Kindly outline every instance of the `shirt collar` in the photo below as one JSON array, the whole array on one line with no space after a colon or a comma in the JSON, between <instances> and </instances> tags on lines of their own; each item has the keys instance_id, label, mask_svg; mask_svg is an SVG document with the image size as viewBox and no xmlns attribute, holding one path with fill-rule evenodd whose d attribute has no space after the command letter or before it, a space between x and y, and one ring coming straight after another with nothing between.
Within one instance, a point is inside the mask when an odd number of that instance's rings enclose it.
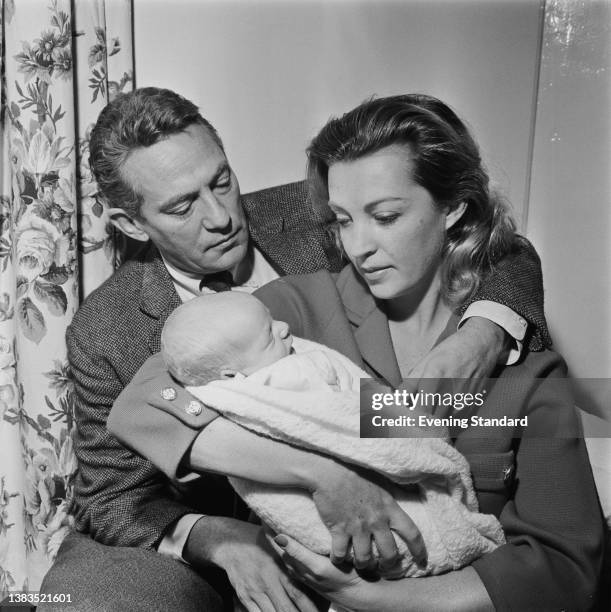
<instances>
[{"instance_id":1,"label":"shirt collar","mask_svg":"<svg viewBox=\"0 0 611 612\"><path fill-rule=\"evenodd\" d=\"M243 291L251 293L260 287L278 278L278 274L255 245L251 245L247 256L231 271L236 284L235 290ZM178 294L183 302L205 293L212 292L204 287L201 292L199 287L202 276L188 273L178 269L171 264L161 255L164 264L174 284Z\"/></svg>"}]
</instances>

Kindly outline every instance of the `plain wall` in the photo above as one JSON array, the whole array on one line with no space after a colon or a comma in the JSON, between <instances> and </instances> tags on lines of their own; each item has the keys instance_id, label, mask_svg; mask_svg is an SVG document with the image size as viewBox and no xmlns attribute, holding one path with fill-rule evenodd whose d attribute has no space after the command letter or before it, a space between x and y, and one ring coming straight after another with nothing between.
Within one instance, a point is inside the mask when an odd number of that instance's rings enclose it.
<instances>
[{"instance_id":1,"label":"plain wall","mask_svg":"<svg viewBox=\"0 0 611 612\"><path fill-rule=\"evenodd\" d=\"M557 348L566 357L573 375L586 378L611 377L611 75L608 68L611 55L611 2L598 0L582 3L553 0L548 3L544 34L535 136L531 193L526 232L542 257L547 316ZM605 397L598 407L610 414L611 398Z\"/></svg>"},{"instance_id":2,"label":"plain wall","mask_svg":"<svg viewBox=\"0 0 611 612\"><path fill-rule=\"evenodd\" d=\"M493 176L520 214L524 206L530 158L530 143L539 43L539 0L358 1L246 1L218 0L186 1L134 0L136 85L154 85L172 88L195 101L219 131L244 192L305 177L305 146L330 115L342 113L373 94L382 95L412 92L428 92L451 104L471 124Z\"/></svg>"}]
</instances>

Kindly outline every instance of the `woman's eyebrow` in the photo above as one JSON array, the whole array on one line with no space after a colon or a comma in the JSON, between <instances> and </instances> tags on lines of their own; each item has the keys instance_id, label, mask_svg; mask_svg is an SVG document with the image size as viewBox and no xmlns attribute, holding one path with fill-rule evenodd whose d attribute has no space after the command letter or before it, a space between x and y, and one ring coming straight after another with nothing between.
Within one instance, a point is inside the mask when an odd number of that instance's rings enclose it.
<instances>
[{"instance_id":1,"label":"woman's eyebrow","mask_svg":"<svg viewBox=\"0 0 611 612\"><path fill-rule=\"evenodd\" d=\"M407 202L409 198L398 196L386 196L388 197L383 197L367 203L364 207L365 212L369 212L376 207L381 204L391 202Z\"/></svg>"},{"instance_id":2,"label":"woman's eyebrow","mask_svg":"<svg viewBox=\"0 0 611 612\"><path fill-rule=\"evenodd\" d=\"M367 203L364 207L365 212L370 212L374 208L380 204L390 202L407 202L410 200L408 198L399 196L386 196ZM328 205L334 208L344 210L343 206L332 201L329 201Z\"/></svg>"}]
</instances>

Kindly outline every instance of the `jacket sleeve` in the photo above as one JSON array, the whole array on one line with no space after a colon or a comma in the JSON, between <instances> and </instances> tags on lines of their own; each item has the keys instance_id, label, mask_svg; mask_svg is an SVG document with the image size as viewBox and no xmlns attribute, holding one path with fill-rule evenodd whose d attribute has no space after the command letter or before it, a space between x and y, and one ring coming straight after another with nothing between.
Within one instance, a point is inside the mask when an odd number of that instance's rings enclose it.
<instances>
[{"instance_id":1,"label":"jacket sleeve","mask_svg":"<svg viewBox=\"0 0 611 612\"><path fill-rule=\"evenodd\" d=\"M507 544L473 562L497 610L587 610L593 606L602 559L602 518L584 441L575 435L581 428L570 397L560 386L558 377L564 373L564 366L558 363L544 379L536 380L527 410L529 430L537 435L526 435L516 442L514 494L505 505L499 518L505 532Z\"/></svg>"},{"instance_id":2,"label":"jacket sleeve","mask_svg":"<svg viewBox=\"0 0 611 612\"><path fill-rule=\"evenodd\" d=\"M475 294L463 304L460 312L461 316L468 306L475 301L488 300L505 305L525 319L530 324L524 341L525 347L532 351L539 351L552 345L544 313L544 301L541 262L535 250L528 240L521 237L517 249L495 264L483 280Z\"/></svg>"},{"instance_id":3,"label":"jacket sleeve","mask_svg":"<svg viewBox=\"0 0 611 612\"><path fill-rule=\"evenodd\" d=\"M149 358L134 376L132 380L121 392L114 403L107 422L108 429L121 443L147 458L171 480L176 480L183 476L181 472L181 462L197 436L207 424L220 415L203 405L185 390L183 386L172 379L159 352ZM171 389L170 399L164 399L163 389Z\"/></svg>"},{"instance_id":4,"label":"jacket sleeve","mask_svg":"<svg viewBox=\"0 0 611 612\"><path fill-rule=\"evenodd\" d=\"M128 450L107 430L106 423L112 404L124 385L109 359L101 351L97 351L86 326L72 323L67 334L68 355L75 386L76 399L75 406L75 450L78 461L78 471L74 488L73 512L78 530L89 533L95 540L108 545L156 547L172 524L182 516L195 510L173 499L176 495L167 479L149 462Z\"/></svg>"}]
</instances>

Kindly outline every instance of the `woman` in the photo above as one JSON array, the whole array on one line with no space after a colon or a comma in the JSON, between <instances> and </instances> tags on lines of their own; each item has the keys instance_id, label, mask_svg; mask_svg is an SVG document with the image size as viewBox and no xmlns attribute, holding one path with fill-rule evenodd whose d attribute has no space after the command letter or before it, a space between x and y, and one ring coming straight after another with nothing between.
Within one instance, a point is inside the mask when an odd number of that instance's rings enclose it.
<instances>
[{"instance_id":1,"label":"woman","mask_svg":"<svg viewBox=\"0 0 611 612\"><path fill-rule=\"evenodd\" d=\"M502 203L491 196L476 144L458 117L443 102L427 96L409 95L370 100L325 126L309 147L309 176L314 198L331 217L350 265L337 276L325 272L281 279L260 289L256 295L267 304L274 319L286 321L295 335L326 343L393 387L456 323L454 315L495 262L516 247L520 240ZM583 439L544 436L550 425L575 428L577 419L570 399L552 383L567 373L560 357L551 351L527 352L517 366L499 367L487 401L477 413L484 417L529 417L527 434L520 438L518 430L491 431L484 439L473 427L457 432L455 444L470 463L481 512L496 514L504 529L508 543L464 568L441 576L374 582L362 580L354 570L340 569L281 535L275 540L291 572L333 602L350 609L371 610L586 609L592 604L600 565L602 524ZM197 466L197 439L191 451L191 465ZM201 469L212 469L208 458Z\"/></svg>"},{"instance_id":2,"label":"woman","mask_svg":"<svg viewBox=\"0 0 611 612\"><path fill-rule=\"evenodd\" d=\"M294 334L309 337L304 315L328 318L341 309L349 322L366 369L395 387L452 322L453 313L494 263L520 241L503 203L491 196L476 144L458 117L443 103L428 96L410 95L371 100L325 125L309 147L309 177L315 200L330 208L339 240L352 265L333 279L327 274L281 280L260 290L259 297L271 305L272 315L289 323ZM586 609L591 605L600 561L601 521L583 440L523 437L495 432L484 440L469 429L459 432L455 444L471 463L481 511L499 516L509 543L465 568L442 576L395 581L365 582L354 572L346 573L281 536L286 562L302 580L340 605L359 610L458 609ZM553 385L553 379L567 374L562 359L551 351L527 353L519 366L500 368L495 374L502 379L519 378L508 397L494 392L479 414L487 416L529 416L529 428L544 437L551 426L573 427L575 417L571 401ZM341 328L336 321L320 339L332 346L333 329Z\"/></svg>"}]
</instances>

